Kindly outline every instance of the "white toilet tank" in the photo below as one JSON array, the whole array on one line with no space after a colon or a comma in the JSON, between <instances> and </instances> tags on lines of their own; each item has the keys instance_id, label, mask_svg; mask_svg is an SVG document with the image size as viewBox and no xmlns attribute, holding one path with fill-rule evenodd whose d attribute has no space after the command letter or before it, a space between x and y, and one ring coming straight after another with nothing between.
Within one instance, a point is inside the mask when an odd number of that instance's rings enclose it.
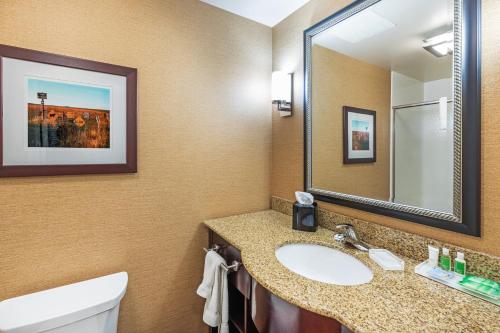
<instances>
[{"instance_id":1,"label":"white toilet tank","mask_svg":"<svg viewBox=\"0 0 500 333\"><path fill-rule=\"evenodd\" d=\"M116 333L120 301L124 296L128 281L128 276L126 272L118 273L85 281L35 293L13 298L0 302L0 333L36 333L40 332L49 333Z\"/></svg>"}]
</instances>

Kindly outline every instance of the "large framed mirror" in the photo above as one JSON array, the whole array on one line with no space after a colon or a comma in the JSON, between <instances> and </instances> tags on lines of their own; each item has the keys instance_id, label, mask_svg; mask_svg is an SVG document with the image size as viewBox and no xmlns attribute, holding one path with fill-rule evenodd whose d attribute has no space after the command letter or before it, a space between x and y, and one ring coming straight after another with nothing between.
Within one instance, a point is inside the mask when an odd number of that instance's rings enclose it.
<instances>
[{"instance_id":1,"label":"large framed mirror","mask_svg":"<svg viewBox=\"0 0 500 333\"><path fill-rule=\"evenodd\" d=\"M305 73L305 189L320 200L471 235L480 236L480 96L480 0L362 0L357 1L308 29L304 33Z\"/></svg>"}]
</instances>

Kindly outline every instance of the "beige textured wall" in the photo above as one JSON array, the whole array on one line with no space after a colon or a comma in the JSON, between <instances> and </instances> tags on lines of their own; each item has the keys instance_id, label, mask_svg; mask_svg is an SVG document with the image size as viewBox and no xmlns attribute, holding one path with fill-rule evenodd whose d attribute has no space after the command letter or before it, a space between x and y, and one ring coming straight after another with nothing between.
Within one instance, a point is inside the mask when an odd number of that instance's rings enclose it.
<instances>
[{"instance_id":1,"label":"beige textured wall","mask_svg":"<svg viewBox=\"0 0 500 333\"><path fill-rule=\"evenodd\" d=\"M201 278L203 259L202 246L206 246L208 232L200 225L203 219L270 208L271 117L270 85L272 38L271 29L219 10L196 0L169 1L79 0L1 0L0 5L0 43L139 68L138 151L139 173L134 175L47 177L0 180L0 300L14 296L119 271L127 271L130 277L128 290L122 304L119 327L121 333L168 332L205 332L201 321L202 301L194 292Z\"/></svg>"},{"instance_id":2,"label":"beige textured wall","mask_svg":"<svg viewBox=\"0 0 500 333\"><path fill-rule=\"evenodd\" d=\"M472 237L412 223L335 205L321 204L326 208L347 215L395 228L496 255L500 255L500 247L498 243L500 236L500 225L499 221L500 211L500 151L498 147L500 143L500 73L500 33L500 0L483 0L482 5L483 10L482 19L482 172L482 202L481 206L482 216L481 222L482 234L481 238ZM293 192L298 189L303 189L303 71L303 30L350 3L348 0L313 0L273 28L273 70L287 70L295 72L294 111L293 117L281 118L274 111L273 120L272 195L293 199Z\"/></svg>"},{"instance_id":3,"label":"beige textured wall","mask_svg":"<svg viewBox=\"0 0 500 333\"><path fill-rule=\"evenodd\" d=\"M391 74L389 70L355 59L321 46L315 45L312 52L312 83L315 88L312 98L312 103L314 107L312 148L314 152L312 161L313 171L313 177L312 182L314 187L339 192L368 197L381 200L388 200L390 195L390 135L391 79ZM376 138L377 160L373 163L343 164L343 105L376 111Z\"/></svg>"}]
</instances>

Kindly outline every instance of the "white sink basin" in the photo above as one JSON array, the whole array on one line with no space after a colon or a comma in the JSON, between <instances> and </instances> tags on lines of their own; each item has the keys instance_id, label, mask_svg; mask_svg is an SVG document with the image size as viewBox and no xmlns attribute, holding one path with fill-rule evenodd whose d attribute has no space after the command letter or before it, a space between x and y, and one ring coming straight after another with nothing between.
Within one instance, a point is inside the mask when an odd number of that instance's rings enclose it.
<instances>
[{"instance_id":1,"label":"white sink basin","mask_svg":"<svg viewBox=\"0 0 500 333\"><path fill-rule=\"evenodd\" d=\"M363 263L354 257L341 251L324 246L312 244L288 244L276 249L275 254L280 263L292 271L302 276L313 280L331 284L342 285L358 285L370 282L373 277L372 271Z\"/></svg>"}]
</instances>

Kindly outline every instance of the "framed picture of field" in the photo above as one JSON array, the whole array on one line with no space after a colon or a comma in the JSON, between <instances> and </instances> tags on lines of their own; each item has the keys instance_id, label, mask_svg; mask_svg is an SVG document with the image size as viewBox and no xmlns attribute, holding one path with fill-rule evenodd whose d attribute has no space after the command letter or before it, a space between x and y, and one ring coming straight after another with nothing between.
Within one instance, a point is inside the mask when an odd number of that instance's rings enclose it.
<instances>
[{"instance_id":1,"label":"framed picture of field","mask_svg":"<svg viewBox=\"0 0 500 333\"><path fill-rule=\"evenodd\" d=\"M371 163L376 162L376 112L374 111L347 106L343 106L343 158L344 164L363 163Z\"/></svg>"},{"instance_id":2,"label":"framed picture of field","mask_svg":"<svg viewBox=\"0 0 500 333\"><path fill-rule=\"evenodd\" d=\"M137 173L136 131L137 75L136 69L8 46L0 44L0 138L0 177L112 173Z\"/></svg>"}]
</instances>

